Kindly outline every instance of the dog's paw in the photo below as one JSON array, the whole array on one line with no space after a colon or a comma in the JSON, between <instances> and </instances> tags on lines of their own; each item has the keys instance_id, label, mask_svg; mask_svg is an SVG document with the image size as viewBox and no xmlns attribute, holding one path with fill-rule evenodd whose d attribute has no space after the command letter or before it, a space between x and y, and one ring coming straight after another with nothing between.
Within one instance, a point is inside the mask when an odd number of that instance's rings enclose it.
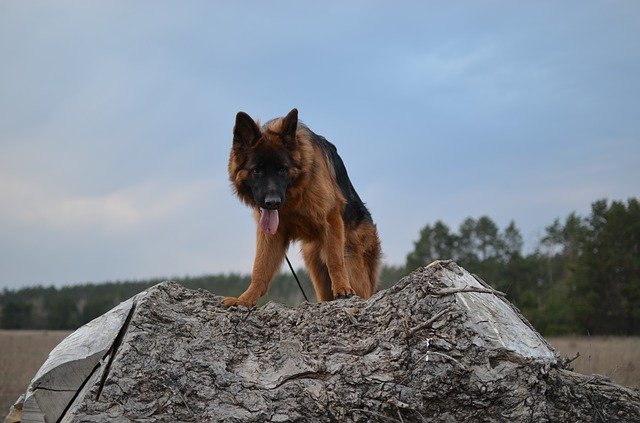
<instances>
[{"instance_id":1,"label":"dog's paw","mask_svg":"<svg viewBox=\"0 0 640 423\"><path fill-rule=\"evenodd\" d=\"M238 306L244 306L248 308L250 308L254 306L256 302L247 301L240 298L232 297L227 297L223 300L223 304L227 307Z\"/></svg>"},{"instance_id":2,"label":"dog's paw","mask_svg":"<svg viewBox=\"0 0 640 423\"><path fill-rule=\"evenodd\" d=\"M226 297L223 301L224 306L229 307L234 306L238 304L238 298L234 297Z\"/></svg>"},{"instance_id":3,"label":"dog's paw","mask_svg":"<svg viewBox=\"0 0 640 423\"><path fill-rule=\"evenodd\" d=\"M353 289L349 287L344 287L346 288L334 290L334 297L337 299L344 298L348 298L356 295Z\"/></svg>"}]
</instances>

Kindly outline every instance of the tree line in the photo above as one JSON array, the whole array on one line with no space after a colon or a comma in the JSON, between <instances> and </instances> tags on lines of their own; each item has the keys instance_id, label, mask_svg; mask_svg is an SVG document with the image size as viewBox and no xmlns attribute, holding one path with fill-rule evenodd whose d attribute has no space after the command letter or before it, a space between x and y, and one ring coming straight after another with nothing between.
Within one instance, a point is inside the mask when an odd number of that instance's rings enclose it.
<instances>
[{"instance_id":1,"label":"tree line","mask_svg":"<svg viewBox=\"0 0 640 423\"><path fill-rule=\"evenodd\" d=\"M589 216L579 216L575 213L551 223L530 253L524 253L522 236L514 221L501 230L489 216L465 219L455 231L441 221L425 225L402 266L382 266L380 288L386 288L408 273L437 259L451 259L505 293L539 331L546 335L574 333L640 335L640 207L638 199L632 198L626 202L601 200L593 202ZM109 310L120 302L161 281L154 279L143 281L127 281L80 285L59 288L42 286L12 290L5 289L0 294L0 329L74 329ZM190 289L204 289L223 296L237 296L246 288L250 279L249 275L227 274L173 279ZM270 300L292 305L303 302L302 294L290 273L284 271L275 278L263 303ZM313 301L313 291L307 272L300 268L297 273L308 297Z\"/></svg>"},{"instance_id":2,"label":"tree line","mask_svg":"<svg viewBox=\"0 0 640 423\"><path fill-rule=\"evenodd\" d=\"M173 280L190 289L202 289L224 296L238 296L249 284L250 276L238 274L222 274L166 279L161 278L137 281L123 281L99 283L91 283L58 288L41 286L11 290L5 289L0 295L0 329L38 329L61 330L74 329L103 314L121 302L165 280ZM291 289L296 282L288 275L283 273L276 276L271 284L268 299L289 304L296 304L304 300L296 285L296 290ZM310 282L306 272L298 271L302 284L308 285L305 290L308 294L312 293Z\"/></svg>"},{"instance_id":3,"label":"tree line","mask_svg":"<svg viewBox=\"0 0 640 423\"><path fill-rule=\"evenodd\" d=\"M533 252L524 255L522 235L512 220L502 231L487 215L477 219L466 218L455 232L441 221L424 227L407 258L405 270L425 265L438 258L449 257L471 272L478 275L497 289L506 293L509 300L514 303L535 327L544 334L607 334L640 335L640 203L633 197L626 202L601 200L592 203L590 215L582 217L573 212L563 220L557 219L545 229Z\"/></svg>"}]
</instances>

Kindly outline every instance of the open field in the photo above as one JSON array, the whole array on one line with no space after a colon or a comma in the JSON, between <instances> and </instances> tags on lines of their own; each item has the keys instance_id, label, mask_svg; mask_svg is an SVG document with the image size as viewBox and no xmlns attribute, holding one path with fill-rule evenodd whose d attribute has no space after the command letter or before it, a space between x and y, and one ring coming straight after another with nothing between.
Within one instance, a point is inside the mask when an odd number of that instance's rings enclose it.
<instances>
[{"instance_id":1,"label":"open field","mask_svg":"<svg viewBox=\"0 0 640 423\"><path fill-rule=\"evenodd\" d=\"M565 336L563 337L547 337L548 342L563 356L573 358L579 352L580 356L571 363L574 371L585 374L599 374L607 376L613 381L619 384L640 389L640 337L614 337L605 336L591 337Z\"/></svg>"},{"instance_id":2,"label":"open field","mask_svg":"<svg viewBox=\"0 0 640 423\"><path fill-rule=\"evenodd\" d=\"M0 421L8 414L9 408L22 393L26 391L29 382L46 359L50 351L64 338L71 332L67 331L52 331L0 330Z\"/></svg>"},{"instance_id":3,"label":"open field","mask_svg":"<svg viewBox=\"0 0 640 423\"><path fill-rule=\"evenodd\" d=\"M597 373L608 376L614 381L623 385L640 388L640 337L552 337L548 339L552 346L563 356L574 357L578 351L581 356L572 363L575 370L585 374ZM9 407L26 388L30 380L48 356L49 351L71 332L64 331L0 331L0 420L8 413Z\"/></svg>"}]
</instances>

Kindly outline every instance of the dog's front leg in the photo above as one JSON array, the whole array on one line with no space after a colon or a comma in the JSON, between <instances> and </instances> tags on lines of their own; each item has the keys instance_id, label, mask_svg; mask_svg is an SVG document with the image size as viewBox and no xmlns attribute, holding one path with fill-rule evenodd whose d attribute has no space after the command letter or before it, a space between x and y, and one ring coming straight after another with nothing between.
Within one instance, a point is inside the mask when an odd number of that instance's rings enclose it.
<instances>
[{"instance_id":1,"label":"dog's front leg","mask_svg":"<svg viewBox=\"0 0 640 423\"><path fill-rule=\"evenodd\" d=\"M345 258L345 233L344 224L340 209L334 209L327 218L327 225L325 234L326 238L325 249L324 253L326 258L326 262L331 280L331 287L335 298L348 296L356 294L349 283L346 267Z\"/></svg>"},{"instance_id":2,"label":"dog's front leg","mask_svg":"<svg viewBox=\"0 0 640 423\"><path fill-rule=\"evenodd\" d=\"M257 302L267 291L269 283L282 264L286 252L287 244L284 234L280 231L273 235L264 234L258 227L257 232L257 239L256 254L252 274L252 278L249 286L244 293L237 298L233 297L229 297L225 298L224 303L226 306L241 305L248 307L254 306Z\"/></svg>"}]
</instances>

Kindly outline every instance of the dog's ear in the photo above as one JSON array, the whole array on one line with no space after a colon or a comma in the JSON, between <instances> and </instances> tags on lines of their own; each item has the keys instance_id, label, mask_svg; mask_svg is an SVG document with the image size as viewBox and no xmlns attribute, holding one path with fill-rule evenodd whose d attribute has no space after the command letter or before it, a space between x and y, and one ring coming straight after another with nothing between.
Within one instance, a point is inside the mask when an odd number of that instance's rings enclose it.
<instances>
[{"instance_id":1,"label":"dog's ear","mask_svg":"<svg viewBox=\"0 0 640 423\"><path fill-rule=\"evenodd\" d=\"M233 132L233 146L245 148L251 146L260 138L261 134L260 130L255 121L245 112L238 112L236 116L236 120Z\"/></svg>"},{"instance_id":2,"label":"dog's ear","mask_svg":"<svg viewBox=\"0 0 640 423\"><path fill-rule=\"evenodd\" d=\"M286 145L290 147L295 146L296 142L296 132L298 121L298 111L295 107L284 117L282 122L281 137Z\"/></svg>"}]
</instances>

